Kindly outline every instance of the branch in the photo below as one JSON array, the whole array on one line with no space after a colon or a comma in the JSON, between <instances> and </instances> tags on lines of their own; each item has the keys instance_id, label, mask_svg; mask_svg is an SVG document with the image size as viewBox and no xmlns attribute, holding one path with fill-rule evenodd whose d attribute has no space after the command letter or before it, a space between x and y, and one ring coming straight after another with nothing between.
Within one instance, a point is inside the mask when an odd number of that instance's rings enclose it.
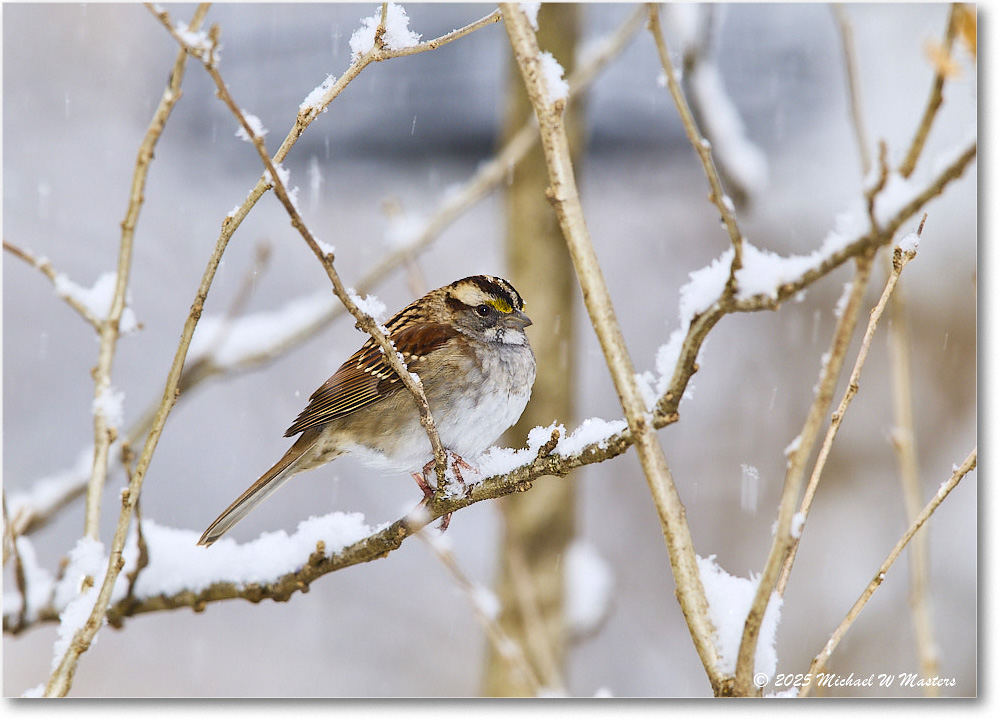
<instances>
[{"instance_id":1,"label":"branch","mask_svg":"<svg viewBox=\"0 0 1000 721\"><path fill-rule=\"evenodd\" d=\"M511 45L539 124L550 182L547 194L555 209L583 292L583 298L603 351L640 458L661 523L676 583L678 598L697 650L714 689L718 689L722 681L713 639L714 629L708 617L708 607L684 510L635 378L635 373L585 222L576 186L562 114L565 106L562 100L550 101L548 89L541 68L540 53L534 33L519 5L504 3L501 7Z\"/></svg>"},{"instance_id":2,"label":"branch","mask_svg":"<svg viewBox=\"0 0 1000 721\"><path fill-rule=\"evenodd\" d=\"M436 49L450 42L477 30L500 21L502 17L501 12L497 9L488 15L466 26L429 41L422 42L410 47L395 49L381 48L374 61L379 61L412 55Z\"/></svg>"},{"instance_id":3,"label":"branch","mask_svg":"<svg viewBox=\"0 0 1000 721\"><path fill-rule=\"evenodd\" d=\"M295 592L307 590L310 583L321 576L350 566L383 558L417 530L447 513L453 513L475 503L529 490L534 481L543 476L562 476L579 467L612 459L626 452L634 442L632 431L626 428L567 454L559 453L557 432L547 441L516 452L513 466L491 471L492 475L470 486L470 497L434 498L428 505L426 518L418 524L404 517L358 541L339 549L326 549L325 553L302 560L300 569L274 580L239 585L220 581L198 591L184 591L168 596L123 599L108 609L108 622L119 626L126 617L159 610L190 607L200 610L209 602L240 598L258 602L266 597L278 601L288 600ZM766 294L726 299L723 293L703 312L694 317L685 331L685 338L672 376L656 406L651 425L658 429L676 422L678 405L697 368L695 360L708 333L721 318L730 313L775 310L783 302L827 275L848 260L875 250L892 240L881 235L868 233L851 240L817 261L814 265L776 289L774 297ZM949 165L916 196L925 202L959 177L976 156L974 144ZM888 227L897 228L916 212L910 203L889 220ZM35 616L40 623L57 621L61 608L38 608ZM15 632L14 620L4 616L4 631ZM168 384L165 395L176 393L177 385ZM225 227L220 242L227 237Z\"/></svg>"},{"instance_id":4,"label":"branch","mask_svg":"<svg viewBox=\"0 0 1000 721\"><path fill-rule=\"evenodd\" d=\"M69 689L80 657L89 647L103 623L116 579L123 565L122 553L128 528L139 494L144 476L169 411L176 399L174 391L190 339L225 245L221 244L206 270L171 369L157 421L150 433L135 472L122 496L122 507L112 542L107 569L93 608L84 623L74 633L63 656L58 660L45 688L45 696L65 696ZM132 230L128 223L134 224L153 147L179 94L179 86L185 58L179 54L169 85L163 96L141 146L135 172L129 211L124 222L115 297L102 337L97 386L109 378L111 361L117 336L131 256ZM99 455L104 454L104 470L106 474L106 457L112 438L106 434L95 438L94 477L98 475ZM102 412L95 414L95 434L103 429ZM200 22L207 10L207 5L201 5L196 12L194 22ZM92 481L88 489L92 495L97 495L96 482ZM96 538L96 530L91 530L92 537Z\"/></svg>"},{"instance_id":5,"label":"branch","mask_svg":"<svg viewBox=\"0 0 1000 721\"><path fill-rule=\"evenodd\" d=\"M2 496L3 528L3 564L5 568L9 557L14 557L14 580L21 602L21 611L14 630L26 627L28 604L26 577L20 553L17 547L17 535L12 527L8 513L6 498L5 491Z\"/></svg>"},{"instance_id":6,"label":"branch","mask_svg":"<svg viewBox=\"0 0 1000 721\"><path fill-rule=\"evenodd\" d=\"M924 113L916 131L906 156L899 169L901 177L907 178L912 174L922 151L937 112L943 102L943 89L946 78L944 67L938 67L932 85L930 94ZM945 54L950 55L957 30L961 9L959 3L953 3L943 43Z\"/></svg>"},{"instance_id":7,"label":"branch","mask_svg":"<svg viewBox=\"0 0 1000 721\"><path fill-rule=\"evenodd\" d=\"M529 120L491 160L480 165L476 171L458 190L446 193L432 213L406 242L385 255L354 285L360 295L368 294L394 270L427 247L466 211L484 198L506 178L509 167L520 161L538 140L537 124ZM341 316L346 309L343 304L331 302L328 309L300 326L290 327L271 344L250 351L234 361L220 363L215 355L188 356L178 387L182 398L204 381L224 374L247 371L270 362L293 349ZM83 473L76 468L60 473L59 493L45 493L46 502L42 505L25 493L19 496L21 502L14 505L13 522L19 535L28 533L43 525L60 510L85 491L90 474L89 459L93 453L91 448L88 452L88 466ZM597 50L589 54L569 78L570 103L577 102L603 68L622 51L640 28L645 11L640 7L616 30L598 44ZM143 412L126 433L126 442L134 444L148 433L158 408L158 401ZM24 260L35 265L34 256L25 253ZM16 254L25 252L12 247L10 251ZM227 217L225 224L233 222Z\"/></svg>"},{"instance_id":8,"label":"branch","mask_svg":"<svg viewBox=\"0 0 1000 721\"><path fill-rule=\"evenodd\" d=\"M543 685L529 662L521 645L508 635L497 621L496 609L487 608L483 600L483 593L493 595L488 589L476 585L469 579L456 562L454 555L440 536L434 537L429 536L425 529L416 534L426 544L445 567L468 600L478 621L485 631L489 641L499 655L515 674L519 674L529 686L537 692L543 690ZM494 603L499 602L493 597Z\"/></svg>"},{"instance_id":9,"label":"branch","mask_svg":"<svg viewBox=\"0 0 1000 721\"><path fill-rule=\"evenodd\" d=\"M977 466L977 449L974 447L963 463L954 469L951 477L940 486L937 492L913 521L883 562L871 581L826 643L822 651L815 656L806 675L807 681L799 690L800 697L809 695L817 676L825 666L830 656L870 598L885 579L886 574L911 539L930 517L936 509L965 476Z\"/></svg>"},{"instance_id":10,"label":"branch","mask_svg":"<svg viewBox=\"0 0 1000 721\"><path fill-rule=\"evenodd\" d=\"M865 126L858 75L857 60L853 37L853 30L850 20L843 4L834 2L832 9L839 28L847 80L849 101L851 112L852 123L860 156L863 176L867 177L871 168L871 157L870 144Z\"/></svg>"},{"instance_id":11,"label":"branch","mask_svg":"<svg viewBox=\"0 0 1000 721\"><path fill-rule=\"evenodd\" d=\"M905 294L897 290L890 299L889 318L890 373L892 380L894 426L890 438L898 463L906 517L908 521L916 517L923 501L914 427L913 400L909 328L906 310ZM937 675L939 666L929 602L928 578L929 572L928 533L922 530L914 537L909 556L910 564L910 603L916 639L917 651L923 677L931 678ZM924 695L929 696L940 696L940 686L924 686ZM926 213L917 231L919 238L926 217Z\"/></svg>"},{"instance_id":12,"label":"branch","mask_svg":"<svg viewBox=\"0 0 1000 721\"><path fill-rule=\"evenodd\" d=\"M893 250L892 269L879 300L870 313L869 319L854 366L848 381L847 387L837 408L832 415L832 419L822 443L797 514L804 520L808 516L816 490L834 441L851 402L858 391L860 377L877 325L883 314L906 264L916 256L916 249L909 247L904 251L900 245ZM841 328L847 324L846 318L857 316L867 283L868 272L862 275L859 267L847 305L838 323L837 336L841 335ZM796 556L801 534L792 537L777 584L778 595L783 595ZM850 321L851 330L848 334L848 341L853 334L853 321Z\"/></svg>"},{"instance_id":13,"label":"branch","mask_svg":"<svg viewBox=\"0 0 1000 721\"><path fill-rule=\"evenodd\" d=\"M648 6L649 22L649 29L653 36L671 95L678 109L684 129L690 143L697 153L702 164L711 189L709 199L717 208L729 235L734 252L727 289L730 296L736 293L736 272L743 267L743 238L733 214L734 208L732 202L725 193L712 158L710 143L703 138L696 125L686 100L677 81L673 66L663 37L659 16L659 5L651 2Z\"/></svg>"},{"instance_id":14,"label":"branch","mask_svg":"<svg viewBox=\"0 0 1000 721\"><path fill-rule=\"evenodd\" d=\"M119 334L119 326L124 308L132 260L135 229L143 201L147 176L154 154L154 150L172 110L181 96L181 84L186 63L186 54L179 51L168 82L138 150L126 213L121 225L121 237L115 288L107 318L100 324L100 346L97 366L94 372L95 385L94 396L94 456L92 477L88 485L84 529L85 536L97 540L99 536L100 504L107 476L110 449L118 434L118 429L107 412L103 401L111 392L111 371ZM195 30L201 25L209 6L203 2L194 14L190 27Z\"/></svg>"}]
</instances>

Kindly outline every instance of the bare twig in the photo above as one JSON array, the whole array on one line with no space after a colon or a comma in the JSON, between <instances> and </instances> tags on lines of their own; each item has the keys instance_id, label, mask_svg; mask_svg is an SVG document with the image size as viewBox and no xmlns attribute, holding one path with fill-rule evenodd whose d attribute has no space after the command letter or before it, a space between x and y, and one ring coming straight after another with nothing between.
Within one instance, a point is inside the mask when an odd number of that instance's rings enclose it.
<instances>
[{"instance_id":1,"label":"bare twig","mask_svg":"<svg viewBox=\"0 0 1000 721\"><path fill-rule=\"evenodd\" d=\"M859 389L859 379L878 323L896 287L902 271L906 264L916 256L916 250L904 250L897 246L893 252L891 272L879 300L869 313L869 320L846 389L837 408L834 412L822 443L798 511L802 517L806 517L810 511L813 499L834 441L850 404ZM856 317L867 283L862 281L860 271L856 276L847 305L838 324L838 332L846 316L852 315ZM793 538L783 564L777 587L778 594L783 595L797 552L800 536Z\"/></svg>"},{"instance_id":2,"label":"bare twig","mask_svg":"<svg viewBox=\"0 0 1000 721\"><path fill-rule=\"evenodd\" d=\"M849 16L843 4L834 2L832 9L839 28L847 80L849 104L851 113L852 123L860 156L863 176L867 176L871 168L871 156L870 145L865 125L860 88L858 77L857 57L854 44L853 29Z\"/></svg>"},{"instance_id":3,"label":"bare twig","mask_svg":"<svg viewBox=\"0 0 1000 721\"><path fill-rule=\"evenodd\" d=\"M504 3L501 7L511 45L539 124L550 182L548 197L553 204L581 285L587 310L603 351L640 458L660 519L676 583L678 597L697 650L714 689L720 689L721 681L712 625L684 509L674 485L654 428L636 382L634 370L586 226L575 181L563 119L564 102L560 100L550 102L540 67L540 53L534 33L523 11L516 4Z\"/></svg>"},{"instance_id":4,"label":"bare twig","mask_svg":"<svg viewBox=\"0 0 1000 721\"><path fill-rule=\"evenodd\" d=\"M193 363L187 363L182 378L182 394L186 388L184 381L188 378L204 378L203 366L210 363L212 358L225 343L232 329L232 324L234 320L243 314L251 296L259 275L266 269L270 258L271 250L270 245L263 240L256 245L254 259L232 300L223 317L223 321L215 334L206 344L206 349L203 356Z\"/></svg>"},{"instance_id":5,"label":"bare twig","mask_svg":"<svg viewBox=\"0 0 1000 721\"><path fill-rule=\"evenodd\" d=\"M940 486L936 494L913 520L909 527L888 555L868 585L829 639L820 653L815 656L806 675L807 681L799 690L799 696L805 696L810 693L817 676L822 670L839 643L870 598L885 579L886 574L905 547L943 501L965 476L977 466L977 448L973 449L962 464L954 469L951 477Z\"/></svg>"},{"instance_id":6,"label":"bare twig","mask_svg":"<svg viewBox=\"0 0 1000 721\"><path fill-rule=\"evenodd\" d=\"M99 534L100 504L107 475L111 444L116 440L118 432L101 401L111 392L111 371L119 334L119 325L125 304L133 251L135 229L143 202L145 185L154 150L171 112L181 95L181 84L186 63L186 54L179 51L168 82L138 150L126 213L121 225L121 238L115 287L108 316L101 321L98 361L94 374L95 381L93 473L88 486L84 527L85 536L96 540ZM209 4L201 4L195 12L190 27L197 30L207 13Z\"/></svg>"},{"instance_id":7,"label":"bare twig","mask_svg":"<svg viewBox=\"0 0 1000 721\"><path fill-rule=\"evenodd\" d=\"M730 297L736 293L736 271L742 268L743 238L734 216L732 202L725 193L712 157L711 146L702 136L696 125L689 107L678 82L662 32L659 16L659 6L655 2L647 5L649 17L649 29L653 36L670 92L680 115L684 129L690 143L697 153L702 164L711 189L709 199L717 208L729 235L734 250L727 290Z\"/></svg>"},{"instance_id":8,"label":"bare twig","mask_svg":"<svg viewBox=\"0 0 1000 721\"><path fill-rule=\"evenodd\" d=\"M830 404L856 324L864 291L867 286L875 251L869 251L857 258L855 276L849 301L839 320L824 363L814 397L802 429L789 453L784 484L780 501L775 536L749 613L744 626L736 668L736 696L756 695L757 689L753 676L757 643L762 621L783 564L795 541L791 531L793 519L799 502L806 462L814 446L825 414Z\"/></svg>"},{"instance_id":9,"label":"bare twig","mask_svg":"<svg viewBox=\"0 0 1000 721\"><path fill-rule=\"evenodd\" d=\"M893 400L894 427L890 436L897 458L907 520L911 521L919 512L923 503L914 427L910 351L905 296L900 285L891 297L889 305L890 324L888 328ZM921 529L912 540L909 554L910 578L910 602L919 660L923 677L932 678L938 674L938 657L934 637L928 589L928 534L926 529ZM924 687L924 695L935 696L940 695L940 686L929 685ZM919 238L926 218L926 213L917 231ZM890 263L890 274L895 272L895 263Z\"/></svg>"},{"instance_id":10,"label":"bare twig","mask_svg":"<svg viewBox=\"0 0 1000 721\"><path fill-rule=\"evenodd\" d=\"M508 664L512 671L521 676L536 692L541 691L544 687L528 660L522 647L505 632L490 609L484 607L481 594L484 589L478 588L462 570L456 561L452 552L437 538L428 537L427 530L423 529L416 534L430 549L450 574L469 602L478 621L485 631L488 639L500 657Z\"/></svg>"},{"instance_id":11,"label":"bare twig","mask_svg":"<svg viewBox=\"0 0 1000 721\"><path fill-rule=\"evenodd\" d=\"M927 104L925 110L905 158L899 168L900 175L904 178L908 178L912 173L920 156L934 120L943 100L943 89L946 78L943 68L939 67L935 74ZM945 53L950 55L956 34L961 12L959 3L953 3L951 9L943 44Z\"/></svg>"},{"instance_id":12,"label":"bare twig","mask_svg":"<svg viewBox=\"0 0 1000 721\"><path fill-rule=\"evenodd\" d=\"M533 583L523 547L518 543L508 543L509 554L507 558L514 581L513 585L517 599L517 606L526 628L525 642L531 651L531 656L537 663L544 687L551 690L565 688L565 682L560 666L546 630L538 595L538 590Z\"/></svg>"},{"instance_id":13,"label":"bare twig","mask_svg":"<svg viewBox=\"0 0 1000 721\"><path fill-rule=\"evenodd\" d=\"M731 199L736 210L743 210L748 206L755 191L754 182L757 172L746 173L747 166L743 160L728 154L727 149L734 139L747 144L743 149L749 149L751 153L758 151L743 134L741 125L733 126L717 117L721 108L714 104L704 90L701 79L708 75L718 75L711 58L713 41L716 35L714 28L722 14L714 4L701 4L697 12L696 33L689 29L682 33L680 82L696 125L713 148L713 159L726 194Z\"/></svg>"},{"instance_id":14,"label":"bare twig","mask_svg":"<svg viewBox=\"0 0 1000 721\"><path fill-rule=\"evenodd\" d=\"M874 230L878 230L879 224L876 212L876 201L879 195L885 188L889 178L888 153L888 146L884 140L880 140L878 144L878 174L873 184L869 187L865 188L864 192L868 217L871 226Z\"/></svg>"},{"instance_id":15,"label":"bare twig","mask_svg":"<svg viewBox=\"0 0 1000 721\"><path fill-rule=\"evenodd\" d=\"M116 578L124 563L122 554L129 525L141 487L142 480L170 408L177 398L169 379L158 419L149 435L135 472L122 496L122 507L112 542L107 570L95 603L86 621L74 634L64 654L58 661L45 686L45 696L64 696L69 690L80 656L87 650L103 623ZM115 294L109 315L102 326L101 347L96 378L97 394L110 387L110 369L118 333L118 325L124 305L135 225L141 205L146 176L155 146L170 112L180 95L180 85L186 60L185 53L179 53L170 79L140 147L126 217L122 224L122 237ZM110 427L103 411L95 410L95 438L94 473L88 488L88 506L85 528L88 535L96 539L98 531L99 497L107 470L107 455L114 440L114 429ZM188 345L224 247L223 243L210 262L193 308L171 369L171 378L178 379ZM209 8L205 3L196 10L192 24L199 24Z\"/></svg>"},{"instance_id":16,"label":"bare twig","mask_svg":"<svg viewBox=\"0 0 1000 721\"><path fill-rule=\"evenodd\" d=\"M436 49L452 41L456 40L477 30L500 21L502 17L499 8L488 15L468 25L439 37L428 41L422 42L410 47L395 49L382 48L380 53L375 58L376 62L420 53Z\"/></svg>"}]
</instances>

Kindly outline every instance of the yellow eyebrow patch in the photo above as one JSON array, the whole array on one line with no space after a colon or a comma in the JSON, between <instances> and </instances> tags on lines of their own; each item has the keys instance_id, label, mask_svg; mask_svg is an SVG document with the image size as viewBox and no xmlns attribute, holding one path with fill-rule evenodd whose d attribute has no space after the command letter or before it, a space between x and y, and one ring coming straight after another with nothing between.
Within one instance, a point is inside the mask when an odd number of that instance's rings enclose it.
<instances>
[{"instance_id":1,"label":"yellow eyebrow patch","mask_svg":"<svg viewBox=\"0 0 1000 721\"><path fill-rule=\"evenodd\" d=\"M500 312L505 314L512 312L512 307L505 299L499 298L491 298L486 302L491 306Z\"/></svg>"}]
</instances>

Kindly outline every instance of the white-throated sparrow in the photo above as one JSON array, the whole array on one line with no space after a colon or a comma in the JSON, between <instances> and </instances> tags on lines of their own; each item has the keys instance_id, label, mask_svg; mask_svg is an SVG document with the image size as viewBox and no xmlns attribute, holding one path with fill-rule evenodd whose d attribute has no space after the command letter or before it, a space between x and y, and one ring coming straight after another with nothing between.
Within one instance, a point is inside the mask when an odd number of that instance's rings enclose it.
<instances>
[{"instance_id":1,"label":"white-throated sparrow","mask_svg":"<svg viewBox=\"0 0 1000 721\"><path fill-rule=\"evenodd\" d=\"M395 314L386 325L388 336L402 355L409 371L419 375L442 445L459 459L481 453L520 417L528 401L535 376L535 359L524 330L532 321L522 312L523 300L510 283L498 277L477 274L432 291ZM310 401L284 436L301 434L284 456L241 495L204 532L198 545L211 545L291 477L301 471L313 469L349 452L367 465L409 471L422 467L433 452L413 398L386 361L383 350L370 338L310 397ZM420 474L412 473L427 497L431 490Z\"/></svg>"}]
</instances>

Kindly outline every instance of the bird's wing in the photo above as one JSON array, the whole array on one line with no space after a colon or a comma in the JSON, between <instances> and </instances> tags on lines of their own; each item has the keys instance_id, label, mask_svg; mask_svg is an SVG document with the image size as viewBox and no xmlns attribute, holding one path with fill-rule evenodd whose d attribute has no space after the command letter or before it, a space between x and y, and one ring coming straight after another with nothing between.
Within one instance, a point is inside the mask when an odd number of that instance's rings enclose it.
<instances>
[{"instance_id":1,"label":"bird's wing","mask_svg":"<svg viewBox=\"0 0 1000 721\"><path fill-rule=\"evenodd\" d=\"M396 392L404 386L390 366L380 346L370 338L319 388L311 395L309 403L284 434L290 436L350 414ZM419 376L427 355L458 335L458 331L449 325L437 323L418 323L402 328L389 336L410 370Z\"/></svg>"}]
</instances>

